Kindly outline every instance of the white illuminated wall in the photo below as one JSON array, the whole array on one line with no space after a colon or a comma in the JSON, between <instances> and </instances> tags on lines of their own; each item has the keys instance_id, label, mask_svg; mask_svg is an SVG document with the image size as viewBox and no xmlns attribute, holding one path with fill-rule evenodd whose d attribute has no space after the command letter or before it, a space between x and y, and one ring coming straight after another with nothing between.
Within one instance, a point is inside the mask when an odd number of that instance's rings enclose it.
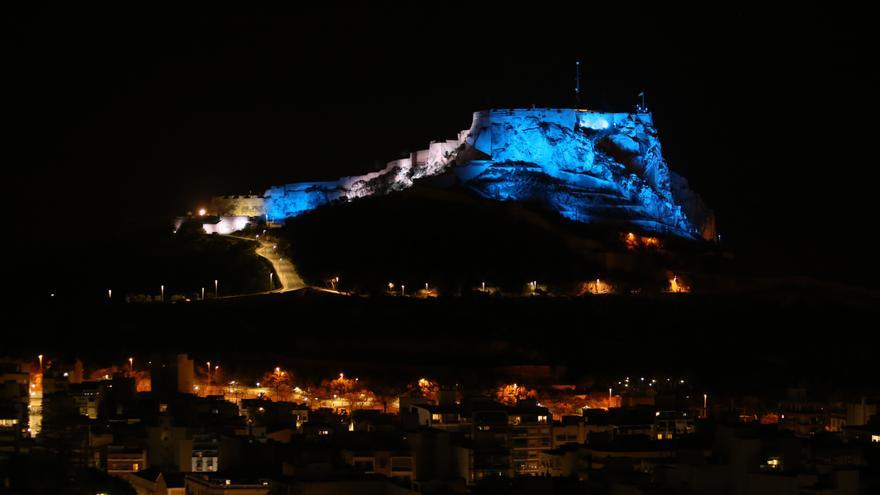
<instances>
[{"instance_id":1,"label":"white illuminated wall","mask_svg":"<svg viewBox=\"0 0 880 495\"><path fill-rule=\"evenodd\" d=\"M215 233L223 235L227 235L245 228L250 218L246 216L223 216L218 223L214 224L206 223L202 225L206 233L211 234Z\"/></svg>"},{"instance_id":2,"label":"white illuminated wall","mask_svg":"<svg viewBox=\"0 0 880 495\"><path fill-rule=\"evenodd\" d=\"M218 223L203 223L202 226L204 231L209 234L218 233L216 234L227 235L242 229L248 224L250 217L246 216L221 216ZM174 222L174 232L178 231L185 219L184 217L177 217Z\"/></svg>"}]
</instances>

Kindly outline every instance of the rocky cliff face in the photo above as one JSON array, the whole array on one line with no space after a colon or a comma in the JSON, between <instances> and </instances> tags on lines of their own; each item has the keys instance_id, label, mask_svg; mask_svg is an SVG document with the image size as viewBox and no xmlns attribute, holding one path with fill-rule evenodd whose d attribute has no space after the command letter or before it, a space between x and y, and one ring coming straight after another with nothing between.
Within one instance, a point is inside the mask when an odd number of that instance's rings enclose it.
<instances>
[{"instance_id":1,"label":"rocky cliff face","mask_svg":"<svg viewBox=\"0 0 880 495\"><path fill-rule=\"evenodd\" d=\"M361 176L343 178L335 182L292 184L270 188L266 194L267 212L272 219L294 216L327 203L392 192L410 187L414 180L425 177L451 178L483 197L504 201L528 201L542 204L568 218L580 222L635 226L650 231L692 238L714 238L714 217L682 178L670 172L662 156L661 145L649 114L605 113L565 109L519 109L476 112L470 129L461 133L458 140L431 143L430 148L413 154L408 158L391 162L381 171Z\"/></svg>"},{"instance_id":2,"label":"rocky cliff face","mask_svg":"<svg viewBox=\"0 0 880 495\"><path fill-rule=\"evenodd\" d=\"M714 235L712 215L679 177L674 180L662 156L661 146L650 114L603 113L563 109L530 109L526 110L495 110L477 113L465 144L484 155L483 160L471 160L454 171L467 179L461 181L479 195L500 200L530 201L542 203L566 217L579 222L635 225L647 230L694 238Z\"/></svg>"}]
</instances>

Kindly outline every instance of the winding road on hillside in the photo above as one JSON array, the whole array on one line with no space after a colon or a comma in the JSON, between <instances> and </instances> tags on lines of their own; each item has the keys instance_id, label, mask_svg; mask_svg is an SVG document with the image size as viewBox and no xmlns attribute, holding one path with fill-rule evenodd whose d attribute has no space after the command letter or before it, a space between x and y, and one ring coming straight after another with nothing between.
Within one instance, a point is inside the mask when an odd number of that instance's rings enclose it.
<instances>
[{"instance_id":1,"label":"winding road on hillside","mask_svg":"<svg viewBox=\"0 0 880 495\"><path fill-rule=\"evenodd\" d=\"M305 282L301 279L292 263L289 259L282 257L280 252L276 249L277 245L273 241L260 238L255 238L240 236L230 235L227 237L250 241L258 241L259 247L255 250L256 254L266 259L272 264L277 281L281 287L265 292L268 293L281 293L300 289L306 286Z\"/></svg>"}]
</instances>

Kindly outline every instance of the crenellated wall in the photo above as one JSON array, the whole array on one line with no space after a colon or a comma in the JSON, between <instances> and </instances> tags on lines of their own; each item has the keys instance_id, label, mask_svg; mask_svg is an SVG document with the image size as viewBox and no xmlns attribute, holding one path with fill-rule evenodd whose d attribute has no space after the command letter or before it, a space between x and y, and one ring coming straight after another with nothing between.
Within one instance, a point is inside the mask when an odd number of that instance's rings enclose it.
<instances>
[{"instance_id":1,"label":"crenellated wall","mask_svg":"<svg viewBox=\"0 0 880 495\"><path fill-rule=\"evenodd\" d=\"M347 201L377 194L385 194L411 187L414 180L442 173L454 158L456 150L463 144L458 140L432 141L427 149L414 152L408 157L391 161L381 170L357 176L342 177L338 181L306 183L296 183L272 187L265 192L265 212L271 220L275 221L296 216L334 201Z\"/></svg>"}]
</instances>

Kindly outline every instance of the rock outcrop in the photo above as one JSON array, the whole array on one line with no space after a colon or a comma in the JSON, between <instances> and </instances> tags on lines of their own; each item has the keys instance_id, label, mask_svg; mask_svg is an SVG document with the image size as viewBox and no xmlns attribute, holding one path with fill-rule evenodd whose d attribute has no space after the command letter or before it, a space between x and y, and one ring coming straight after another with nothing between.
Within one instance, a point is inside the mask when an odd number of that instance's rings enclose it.
<instances>
[{"instance_id":1,"label":"rock outcrop","mask_svg":"<svg viewBox=\"0 0 880 495\"><path fill-rule=\"evenodd\" d=\"M413 153L407 158L391 162L381 171L331 182L299 183L270 188L266 193L266 209L271 220L294 216L325 204L402 190L412 186L414 180L429 177L453 179L480 196L502 201L527 201L540 204L574 221L636 227L649 231L691 238L714 238L714 217L684 179L670 171L662 155L660 142L650 114L608 113L569 109L514 109L476 112L470 129L460 133L458 139L432 143L428 149Z\"/></svg>"}]
</instances>

